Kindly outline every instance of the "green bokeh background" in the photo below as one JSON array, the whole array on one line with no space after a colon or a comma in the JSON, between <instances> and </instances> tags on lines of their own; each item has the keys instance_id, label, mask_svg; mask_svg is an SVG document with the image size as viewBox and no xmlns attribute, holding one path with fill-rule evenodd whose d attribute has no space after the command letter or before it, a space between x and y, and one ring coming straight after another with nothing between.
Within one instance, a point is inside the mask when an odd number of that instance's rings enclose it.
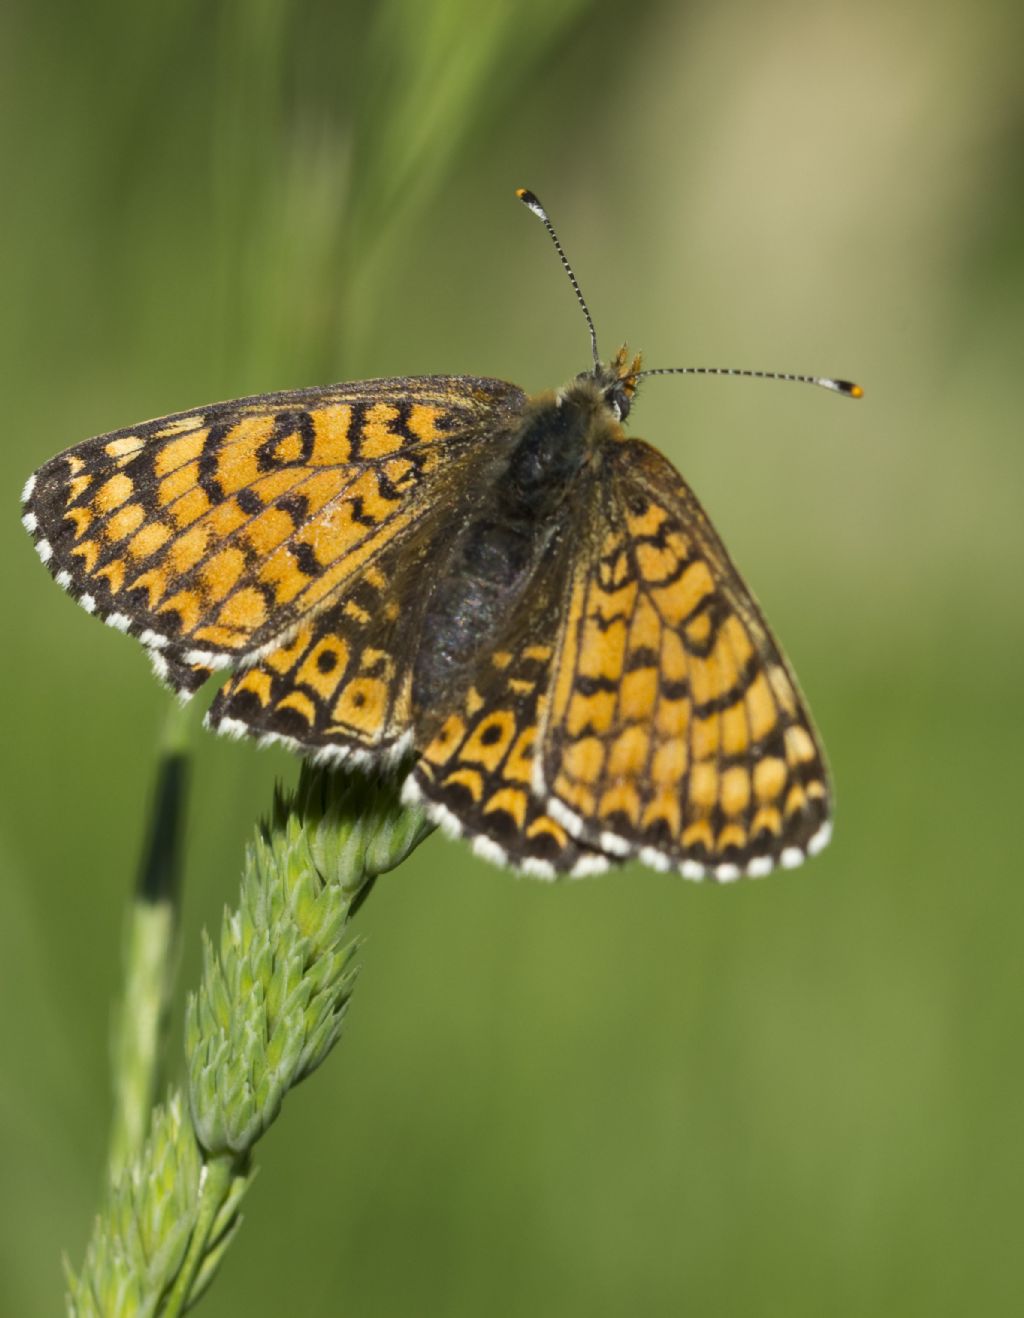
<instances>
[{"instance_id":1,"label":"green bokeh background","mask_svg":"<svg viewBox=\"0 0 1024 1318\"><path fill-rule=\"evenodd\" d=\"M764 883L702 888L638 868L560 888L509 877L437 835L377 889L357 920L369 940L345 1039L324 1070L294 1094L264 1145L245 1225L203 1310L224 1315L947 1315L1016 1313L1021 1291L1022 624L1024 448L1020 420L1024 102L1021 7L1004 3L589 3L585 0L165 3L15 1L0 16L3 295L0 304L4 762L0 810L0 1313L33 1316L60 1306L60 1250L79 1262L100 1191L108 1115L108 1040L126 900L144 831L157 736L167 701L137 646L87 617L52 585L18 524L18 491L31 469L87 435L214 399L376 373L472 372L547 388L587 365L586 332L544 234L511 195L525 183L551 208L595 314L605 354L627 335L653 365L714 364L835 372L865 383L863 404L790 387L693 380L649 380L630 423L674 459L702 497L793 658L827 744L839 792L836 841L813 865ZM245 838L292 760L196 733L180 982L196 981L200 930L234 900Z\"/></svg>"}]
</instances>

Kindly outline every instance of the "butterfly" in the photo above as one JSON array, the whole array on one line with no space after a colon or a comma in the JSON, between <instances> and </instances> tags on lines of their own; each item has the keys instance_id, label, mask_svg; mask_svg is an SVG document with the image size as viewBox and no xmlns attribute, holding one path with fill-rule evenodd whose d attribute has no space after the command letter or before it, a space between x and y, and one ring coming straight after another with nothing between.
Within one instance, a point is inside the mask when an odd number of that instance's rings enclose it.
<instances>
[{"instance_id":1,"label":"butterfly","mask_svg":"<svg viewBox=\"0 0 1024 1318\"><path fill-rule=\"evenodd\" d=\"M504 381L463 376L397 377L266 394L190 410L86 440L43 465L25 486L23 520L52 576L89 612L140 640L163 682L187 699L218 669L231 670L206 714L210 728L287 746L315 759L367 769L408 769L403 795L489 860L544 878L593 872L632 858L694 878L735 879L797 864L826 844L830 833L830 786L823 753L788 663L696 497L665 456L624 429L642 373L640 356L600 362L590 313L547 217L533 193L518 195L545 223L590 324L594 364L561 389L532 396ZM856 397L858 386L815 380Z\"/></svg>"}]
</instances>

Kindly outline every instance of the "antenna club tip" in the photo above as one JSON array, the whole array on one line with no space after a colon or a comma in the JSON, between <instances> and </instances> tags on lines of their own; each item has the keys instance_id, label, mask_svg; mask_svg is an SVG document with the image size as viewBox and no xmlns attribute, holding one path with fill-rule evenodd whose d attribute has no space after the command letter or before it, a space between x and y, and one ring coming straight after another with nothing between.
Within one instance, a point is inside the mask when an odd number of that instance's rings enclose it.
<instances>
[{"instance_id":1,"label":"antenna club tip","mask_svg":"<svg viewBox=\"0 0 1024 1318\"><path fill-rule=\"evenodd\" d=\"M828 377L818 377L813 382L840 394L851 398L858 399L864 397L864 390L860 385L850 381Z\"/></svg>"},{"instance_id":2,"label":"antenna club tip","mask_svg":"<svg viewBox=\"0 0 1024 1318\"><path fill-rule=\"evenodd\" d=\"M519 200L538 216L543 219L547 218L543 207L535 193L528 189L524 188L517 188L515 194Z\"/></svg>"}]
</instances>

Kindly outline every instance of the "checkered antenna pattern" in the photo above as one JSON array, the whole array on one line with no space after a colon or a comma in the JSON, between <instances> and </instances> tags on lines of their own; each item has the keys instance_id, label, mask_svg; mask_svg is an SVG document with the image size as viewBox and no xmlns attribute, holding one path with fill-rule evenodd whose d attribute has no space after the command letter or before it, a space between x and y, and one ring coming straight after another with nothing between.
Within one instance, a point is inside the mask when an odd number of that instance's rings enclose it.
<instances>
[{"instance_id":1,"label":"checkered antenna pattern","mask_svg":"<svg viewBox=\"0 0 1024 1318\"><path fill-rule=\"evenodd\" d=\"M517 196L529 210L539 218L546 228L573 289L587 322L595 372L600 372L601 365L594 322L577 279L551 221L546 211L535 194L527 189L521 188L516 191Z\"/></svg>"}]
</instances>

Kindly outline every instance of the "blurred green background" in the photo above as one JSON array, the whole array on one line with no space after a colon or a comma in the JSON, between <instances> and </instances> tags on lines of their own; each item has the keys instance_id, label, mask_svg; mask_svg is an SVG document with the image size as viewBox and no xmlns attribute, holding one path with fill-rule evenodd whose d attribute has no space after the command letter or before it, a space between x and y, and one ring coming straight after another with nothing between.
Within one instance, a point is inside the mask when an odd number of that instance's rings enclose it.
<instances>
[{"instance_id":1,"label":"blurred green background","mask_svg":"<svg viewBox=\"0 0 1024 1318\"><path fill-rule=\"evenodd\" d=\"M376 890L357 921L368 940L346 1037L324 1070L292 1096L264 1145L244 1227L203 1310L224 1315L987 1315L1017 1312L1021 1290L1022 641L1021 305L1024 293L1022 11L1015 3L709 3L306 1L13 3L0 16L3 295L0 308L6 438L1 446L4 751L0 817L0 1166L0 1312L34 1316L59 1308L61 1249L78 1265L98 1199L108 1121L108 1042L125 904L141 843L165 696L138 647L78 611L47 578L18 522L18 491L32 468L73 441L147 417L226 397L378 373L472 372L548 388L588 365L585 328L543 232L511 194L528 184L549 206L591 304L606 355L627 335L652 365L719 364L847 374L867 387L859 406L810 390L730 381L648 380L630 423L677 462L705 502L795 663L829 749L839 794L835 843L806 869L758 884L703 888L637 868L561 888L511 878L437 835ZM294 761L196 732L180 982L196 981L200 930L234 900L245 838Z\"/></svg>"}]
</instances>

